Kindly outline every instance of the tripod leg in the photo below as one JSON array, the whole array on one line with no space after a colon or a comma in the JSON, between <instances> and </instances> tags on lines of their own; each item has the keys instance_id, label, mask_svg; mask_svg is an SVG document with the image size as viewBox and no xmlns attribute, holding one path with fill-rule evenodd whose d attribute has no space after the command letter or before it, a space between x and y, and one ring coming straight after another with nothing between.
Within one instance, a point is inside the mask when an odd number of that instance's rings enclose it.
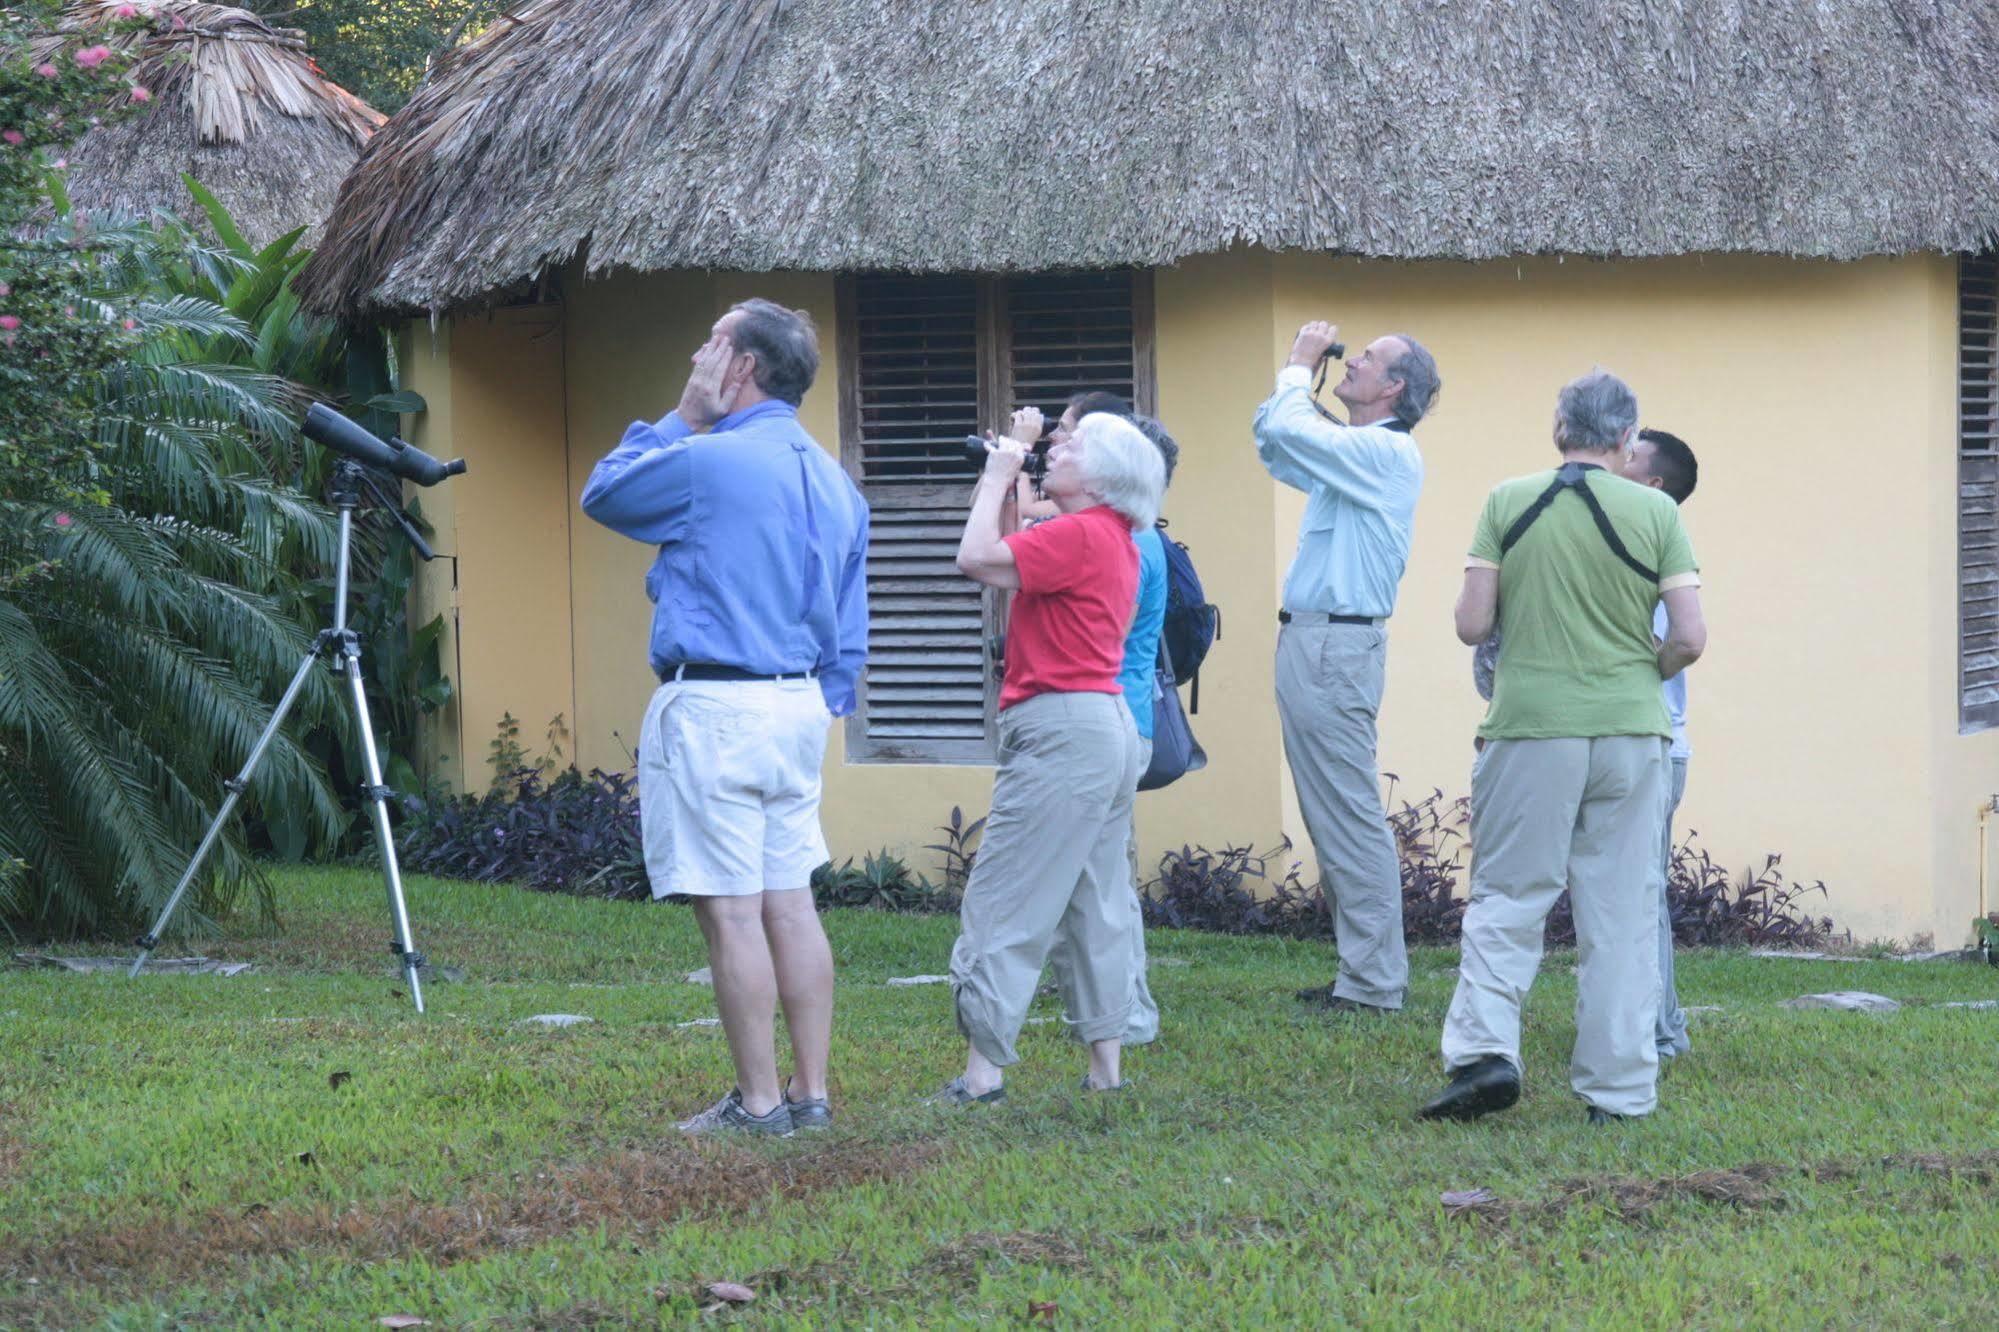
<instances>
[{"instance_id":1,"label":"tripod leg","mask_svg":"<svg viewBox=\"0 0 1999 1332\"><path fill-rule=\"evenodd\" d=\"M136 941L139 951L128 976L136 978L167 924L208 856L262 758L297 699L319 654L316 646L302 661L269 722L254 744L239 774L223 783L229 794L218 810L183 875L150 929Z\"/></svg>"},{"instance_id":2,"label":"tripod leg","mask_svg":"<svg viewBox=\"0 0 1999 1332\"><path fill-rule=\"evenodd\" d=\"M349 685L362 752L367 785L364 792L369 805L382 866L394 933L392 950L399 956L411 997L419 1014L425 1011L419 971L425 961L413 943L387 807L390 791L383 783L365 695L358 644L350 634L341 650L344 674Z\"/></svg>"}]
</instances>

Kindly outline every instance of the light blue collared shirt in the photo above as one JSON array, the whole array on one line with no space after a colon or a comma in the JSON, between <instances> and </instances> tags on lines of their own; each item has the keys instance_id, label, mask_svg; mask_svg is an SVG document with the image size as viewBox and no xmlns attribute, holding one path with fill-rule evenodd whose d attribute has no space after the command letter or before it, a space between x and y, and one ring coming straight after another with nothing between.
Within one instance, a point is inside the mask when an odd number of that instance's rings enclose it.
<instances>
[{"instance_id":1,"label":"light blue collared shirt","mask_svg":"<svg viewBox=\"0 0 1999 1332\"><path fill-rule=\"evenodd\" d=\"M1278 374L1274 395L1257 410L1254 426L1258 455L1273 478L1309 495L1294 558L1283 586L1285 610L1386 618L1393 613L1413 534L1413 517L1424 476L1422 458L1410 434L1380 425L1344 426L1325 419L1311 405L1309 370L1288 366Z\"/></svg>"},{"instance_id":2,"label":"light blue collared shirt","mask_svg":"<svg viewBox=\"0 0 1999 1332\"><path fill-rule=\"evenodd\" d=\"M618 447L595 467L580 499L584 513L617 532L661 548L646 578L646 593L655 604L649 658L656 674L679 662L715 663L767 675L816 670L827 707L836 717L852 713L867 645L866 560L869 517L867 504L842 468L804 432L790 403L768 400L722 418L709 433L698 435L674 412L655 425L634 421Z\"/></svg>"}]
</instances>

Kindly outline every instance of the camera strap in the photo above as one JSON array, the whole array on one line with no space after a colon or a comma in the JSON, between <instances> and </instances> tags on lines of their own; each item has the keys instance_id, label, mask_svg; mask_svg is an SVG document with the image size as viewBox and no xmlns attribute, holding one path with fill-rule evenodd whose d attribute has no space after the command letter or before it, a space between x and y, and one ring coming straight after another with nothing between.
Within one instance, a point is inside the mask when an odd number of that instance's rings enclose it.
<instances>
[{"instance_id":1,"label":"camera strap","mask_svg":"<svg viewBox=\"0 0 1999 1332\"><path fill-rule=\"evenodd\" d=\"M1658 573L1637 559L1626 546L1586 480L1588 473L1604 470L1599 465L1571 462L1562 465L1549 485L1510 526L1500 541L1502 558L1564 490L1573 490L1588 507L1595 524L1611 552L1636 573L1655 585L1660 581Z\"/></svg>"}]
</instances>

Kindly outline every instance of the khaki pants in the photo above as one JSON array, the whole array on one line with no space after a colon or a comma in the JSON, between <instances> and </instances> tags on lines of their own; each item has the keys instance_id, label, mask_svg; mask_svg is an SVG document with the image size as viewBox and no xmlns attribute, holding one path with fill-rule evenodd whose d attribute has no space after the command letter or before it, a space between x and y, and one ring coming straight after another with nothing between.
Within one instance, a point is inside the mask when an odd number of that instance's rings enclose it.
<instances>
[{"instance_id":1,"label":"khaki pants","mask_svg":"<svg viewBox=\"0 0 1999 1332\"><path fill-rule=\"evenodd\" d=\"M1673 821L1685 790L1688 760L1684 758L1671 758L1663 829L1662 882L1659 904L1660 920L1659 956L1661 1001L1655 1028L1655 1043L1661 1058L1672 1058L1691 1049L1687 1017L1677 998L1671 906L1665 892L1666 877L1670 876L1673 848Z\"/></svg>"},{"instance_id":2,"label":"khaki pants","mask_svg":"<svg viewBox=\"0 0 1999 1332\"><path fill-rule=\"evenodd\" d=\"M1293 623L1281 627L1276 656L1276 695L1284 746L1326 897L1334 913L1338 960L1335 996L1394 1010L1402 1006L1408 981L1399 862L1381 798L1376 756L1376 724L1385 678L1386 633L1380 626Z\"/></svg>"},{"instance_id":3,"label":"khaki pants","mask_svg":"<svg viewBox=\"0 0 1999 1332\"><path fill-rule=\"evenodd\" d=\"M1133 870L1133 910L1140 923L1132 930L1134 993L1130 1019L1121 1042L1128 1046L1147 1044L1156 1039L1159 1028L1159 1011L1149 989L1148 966L1142 916L1137 886L1143 875L1138 859L1134 815L1128 827L1127 855ZM1066 941L1058 941L1049 955L1049 966L1062 993L1069 993L1070 985L1067 972L1071 965L1071 956ZM1139 736L1137 773L1141 777L1151 762L1152 740ZM1074 1031L1078 1023L1073 1015L1065 1013L1065 1019Z\"/></svg>"},{"instance_id":4,"label":"khaki pants","mask_svg":"<svg viewBox=\"0 0 1999 1332\"><path fill-rule=\"evenodd\" d=\"M959 1028L979 1053L1001 1067L1019 1061L1014 1044L1051 951L1060 950L1066 959L1056 974L1073 1034L1085 1042L1120 1038L1130 1023L1135 1002L1140 922L1127 845L1138 768L1138 739L1129 714L1117 695L1040 694L999 714L999 761L990 811L961 912L961 933L953 949L950 970Z\"/></svg>"},{"instance_id":5,"label":"khaki pants","mask_svg":"<svg viewBox=\"0 0 1999 1332\"><path fill-rule=\"evenodd\" d=\"M1521 1007L1542 958L1544 920L1565 887L1570 892L1579 945L1579 984L1570 1085L1583 1100L1612 1114L1641 1115L1655 1108L1658 1058L1653 1036L1660 995L1657 943L1669 742L1659 736L1489 741L1474 764L1472 783L1472 885L1463 924L1460 976L1443 1031L1442 1052L1447 1069L1498 1053L1520 1068Z\"/></svg>"}]
</instances>

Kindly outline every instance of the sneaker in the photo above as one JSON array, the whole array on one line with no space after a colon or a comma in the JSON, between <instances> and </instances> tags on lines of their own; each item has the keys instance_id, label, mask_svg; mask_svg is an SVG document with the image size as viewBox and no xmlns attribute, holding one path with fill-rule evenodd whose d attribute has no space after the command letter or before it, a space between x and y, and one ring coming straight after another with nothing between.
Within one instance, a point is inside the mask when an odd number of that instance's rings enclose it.
<instances>
[{"instance_id":1,"label":"sneaker","mask_svg":"<svg viewBox=\"0 0 1999 1332\"><path fill-rule=\"evenodd\" d=\"M996 1104L1006 1100L1006 1089L1003 1085L980 1094L972 1093L962 1076L953 1079L937 1092L924 1099L924 1104L937 1105L969 1106L976 1104Z\"/></svg>"},{"instance_id":2,"label":"sneaker","mask_svg":"<svg viewBox=\"0 0 1999 1332\"><path fill-rule=\"evenodd\" d=\"M785 1106L789 1110L793 1127L798 1130L813 1131L828 1129L833 1124L828 1098L796 1098L792 1096L788 1079L783 1097Z\"/></svg>"},{"instance_id":3,"label":"sneaker","mask_svg":"<svg viewBox=\"0 0 1999 1332\"><path fill-rule=\"evenodd\" d=\"M794 1130L794 1122L789 1103L783 1100L768 1113L760 1116L750 1114L743 1105L740 1089L736 1088L708 1109L678 1125L680 1131L694 1135L718 1132L733 1132L781 1137L790 1135Z\"/></svg>"}]
</instances>

